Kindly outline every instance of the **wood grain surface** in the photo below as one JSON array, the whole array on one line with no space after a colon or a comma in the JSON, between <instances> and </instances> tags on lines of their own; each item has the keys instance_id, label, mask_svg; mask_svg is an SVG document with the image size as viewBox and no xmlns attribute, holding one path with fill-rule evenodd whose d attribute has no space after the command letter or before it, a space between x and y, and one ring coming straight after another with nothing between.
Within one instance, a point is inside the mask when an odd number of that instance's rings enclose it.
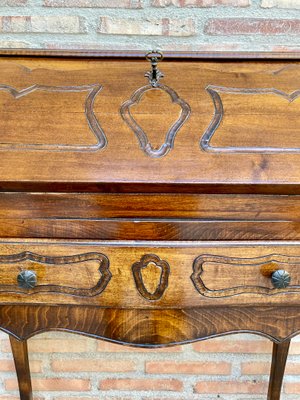
<instances>
[{"instance_id":1,"label":"wood grain surface","mask_svg":"<svg viewBox=\"0 0 300 400\"><path fill-rule=\"evenodd\" d=\"M64 238L106 240L271 240L300 240L299 214L300 204L299 196L236 195L146 194L115 194L69 193L2 193L0 197L0 237L55 238Z\"/></svg>"},{"instance_id":2,"label":"wood grain surface","mask_svg":"<svg viewBox=\"0 0 300 400\"><path fill-rule=\"evenodd\" d=\"M269 384L268 395L267 400L280 400L282 384L283 380L284 372L288 355L290 344L290 339L280 344L274 343L273 346L272 360L270 377Z\"/></svg>"},{"instance_id":3,"label":"wood grain surface","mask_svg":"<svg viewBox=\"0 0 300 400\"><path fill-rule=\"evenodd\" d=\"M29 240L1 240L0 251L3 263L0 267L3 277L3 284L12 283L16 278L16 270L35 269L42 285L34 289L18 291L14 287L9 291L5 290L0 292L0 303L5 304L13 303L40 304L96 305L102 308L155 309L187 309L193 307L201 308L226 305L237 306L289 306L298 304L300 296L300 280L298 268L300 253L300 242L253 242L248 244L241 242L157 242L148 243L136 241L112 242ZM108 260L111 278L98 294L96 290L89 294L89 288L93 287L99 278L98 267L92 266L84 261L85 254L101 254ZM29 251L44 257L57 257L62 260L60 265L51 265L47 273L47 263L24 264L22 268L15 262L7 269L7 256L16 257L23 251ZM271 284L271 274L267 275L262 271L265 264L269 265L272 260L274 267L274 272L278 269L285 269L291 274L291 285L283 289L274 289ZM208 290L225 289L219 296L205 296L195 283L199 276L199 269L195 260L200 257L220 261L217 266L213 263L204 264L203 281ZM137 277L134 266L138 264L143 269L154 263L161 271L160 277L150 268L148 274ZM67 260L81 260L75 267L68 268ZM79 289L73 291L63 290L64 285ZM55 283L55 277L60 288L54 288L48 283Z\"/></svg>"},{"instance_id":4,"label":"wood grain surface","mask_svg":"<svg viewBox=\"0 0 300 400\"><path fill-rule=\"evenodd\" d=\"M170 53L159 67L166 77L153 89L143 75L151 68L140 52L36 51L0 50L0 329L10 334L22 400L32 400L26 340L35 334L51 330L62 330L133 346L156 347L185 343L231 333L248 332L265 336L275 342L268 399L279 400L283 375L290 339L300 332L299 314L300 286L300 151L299 128L300 104L300 60L295 54L225 53L206 54ZM291 276L290 284L284 289L275 289L270 278L280 268ZM37 278L37 285L29 289L19 286L18 275L30 270Z\"/></svg>"},{"instance_id":5,"label":"wood grain surface","mask_svg":"<svg viewBox=\"0 0 300 400\"><path fill-rule=\"evenodd\" d=\"M35 334L50 330L58 330L84 334L92 337L106 339L117 343L133 345L144 347L157 347L189 342L231 333L255 333L266 337L275 342L281 342L295 336L300 330L298 307L217 307L201 309L191 308L184 310L148 310L144 309L136 310L92 307L62 306L58 307L52 306L1 305L0 310L0 324L2 330L22 340L27 339ZM289 319L285 318L288 313Z\"/></svg>"},{"instance_id":6,"label":"wood grain surface","mask_svg":"<svg viewBox=\"0 0 300 400\"><path fill-rule=\"evenodd\" d=\"M299 118L298 98L291 102L278 96L263 94L243 96L244 103L237 100L238 95L227 93L224 123L218 130L217 146L276 147L278 154L248 152L242 154L235 152L229 154L220 152L208 153L201 148L200 141L214 115L214 105L206 89L208 85L220 86L228 88L242 88L260 91L265 88L273 88L288 94L295 93L300 88L300 71L298 63L270 62L255 63L245 62L226 63L208 62L183 62L162 63L160 67L165 75L164 82L191 106L191 115L177 133L173 149L163 157L153 158L143 152L135 134L121 118L120 107L138 89L146 84L144 74L149 68L147 61L137 61L77 60L20 58L12 59L3 57L0 64L1 84L20 90L36 85L74 87L97 84L103 87L101 93L96 97L93 108L96 117L108 141L106 147L97 151L80 151L80 145L91 145L90 139L79 133L81 140L76 139L77 130L87 130L89 125L76 119L85 117L81 102L77 100L80 93L68 93L71 99L65 108L65 96L59 94L53 99L47 92L30 94L14 100L9 93L0 91L0 103L5 105L5 117L1 121L11 128L11 134L0 139L0 144L6 143L8 148L1 150L0 167L2 185L16 183L20 185L48 182L54 183L67 182L79 185L83 182L101 186L109 183L134 184L187 184L191 185L212 184L248 185L273 184L297 185L299 180L300 153L289 154L285 148L298 148L297 122ZM163 96L153 108L139 108L140 121L155 146L164 144L168 119L173 113L173 107L169 97ZM53 146L62 144L76 146L70 151L60 149L44 150L15 148L17 143L30 142L38 147L42 140L49 144L49 137ZM56 124L43 125L43 111L51 112ZM168 115L161 130L152 131L151 126L159 126L164 114ZM47 135L38 136L42 128L47 126ZM76 121L76 129L68 129L71 121ZM22 114L17 112L21 103ZM147 102L156 102L156 97Z\"/></svg>"}]
</instances>

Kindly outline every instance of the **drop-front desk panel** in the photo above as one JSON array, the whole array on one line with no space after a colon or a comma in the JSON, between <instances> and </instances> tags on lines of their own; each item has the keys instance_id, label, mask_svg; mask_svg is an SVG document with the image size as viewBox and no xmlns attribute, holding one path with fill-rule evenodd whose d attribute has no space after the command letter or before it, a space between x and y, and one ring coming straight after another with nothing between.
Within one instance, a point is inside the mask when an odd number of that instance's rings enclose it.
<instances>
[{"instance_id":1,"label":"drop-front desk panel","mask_svg":"<svg viewBox=\"0 0 300 400\"><path fill-rule=\"evenodd\" d=\"M300 331L300 140L299 129L300 107L300 66L294 54L166 54L164 62L160 52L149 53L146 61L142 54L21 51L1 51L0 66L0 329L9 333L19 382L21 400L32 400L32 393L26 340L38 333L50 330L61 330L88 335L126 345L153 347L174 345L231 333L248 332L262 335L275 342L267 400L279 400L290 339Z\"/></svg>"}]
</instances>

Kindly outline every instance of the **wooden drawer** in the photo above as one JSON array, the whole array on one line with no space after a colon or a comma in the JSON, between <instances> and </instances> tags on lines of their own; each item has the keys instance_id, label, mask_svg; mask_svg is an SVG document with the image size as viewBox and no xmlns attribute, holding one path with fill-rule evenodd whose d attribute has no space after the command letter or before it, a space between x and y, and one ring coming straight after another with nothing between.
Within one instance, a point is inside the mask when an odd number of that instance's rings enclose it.
<instances>
[{"instance_id":1,"label":"wooden drawer","mask_svg":"<svg viewBox=\"0 0 300 400\"><path fill-rule=\"evenodd\" d=\"M106 242L27 240L13 241L8 240L0 242L0 303L73 304L95 305L110 308L184 308L208 306L243 305L298 304L300 297L300 243L253 242L250 246L240 242L123 242ZM278 270L284 270L290 277L289 286L277 289L272 282L272 274ZM26 281L26 273L30 279Z\"/></svg>"},{"instance_id":2,"label":"wooden drawer","mask_svg":"<svg viewBox=\"0 0 300 400\"><path fill-rule=\"evenodd\" d=\"M220 240L225 241L300 240L300 196L264 195L245 194L241 195L223 194L179 194L165 193L158 194L68 193L32 193L2 192L0 198L0 237L37 238L113 240L182 241L201 241Z\"/></svg>"}]
</instances>

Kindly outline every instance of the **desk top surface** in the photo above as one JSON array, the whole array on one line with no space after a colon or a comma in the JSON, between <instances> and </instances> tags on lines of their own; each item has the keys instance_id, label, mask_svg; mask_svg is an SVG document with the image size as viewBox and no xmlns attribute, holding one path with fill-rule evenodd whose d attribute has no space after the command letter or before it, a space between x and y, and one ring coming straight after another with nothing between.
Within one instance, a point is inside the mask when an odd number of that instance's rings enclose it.
<instances>
[{"instance_id":1,"label":"desk top surface","mask_svg":"<svg viewBox=\"0 0 300 400\"><path fill-rule=\"evenodd\" d=\"M293 192L300 186L300 62L296 60L232 60L166 59L157 65L163 74L156 87L152 87L145 75L152 67L145 59L105 58L66 58L7 56L0 57L0 172L2 189L11 185L48 184L91 185L96 187L140 185L148 188L164 186L197 187L211 186L238 187L245 193L253 187L290 187Z\"/></svg>"}]
</instances>

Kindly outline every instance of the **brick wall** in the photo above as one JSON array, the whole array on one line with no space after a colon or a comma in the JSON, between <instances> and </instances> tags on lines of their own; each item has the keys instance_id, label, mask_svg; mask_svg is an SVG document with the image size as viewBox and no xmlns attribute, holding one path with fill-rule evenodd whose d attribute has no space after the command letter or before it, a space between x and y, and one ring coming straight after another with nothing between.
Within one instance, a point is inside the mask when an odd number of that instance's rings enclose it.
<instances>
[{"instance_id":1,"label":"brick wall","mask_svg":"<svg viewBox=\"0 0 300 400\"><path fill-rule=\"evenodd\" d=\"M164 50L201 50L299 50L300 16L300 0L0 0L0 47L63 48L119 49L146 50L157 48Z\"/></svg>"},{"instance_id":2,"label":"brick wall","mask_svg":"<svg viewBox=\"0 0 300 400\"><path fill-rule=\"evenodd\" d=\"M135 349L66 333L47 333L35 337L29 340L30 359L35 395L34 400L242 400L266 400L267 385L271 356L271 342L258 336L241 334L199 342L195 344L155 350ZM6 335L0 333L0 400L18 400L16 380L9 342ZM283 389L282 400L299 400L300 386L300 337L292 341Z\"/></svg>"}]
</instances>

